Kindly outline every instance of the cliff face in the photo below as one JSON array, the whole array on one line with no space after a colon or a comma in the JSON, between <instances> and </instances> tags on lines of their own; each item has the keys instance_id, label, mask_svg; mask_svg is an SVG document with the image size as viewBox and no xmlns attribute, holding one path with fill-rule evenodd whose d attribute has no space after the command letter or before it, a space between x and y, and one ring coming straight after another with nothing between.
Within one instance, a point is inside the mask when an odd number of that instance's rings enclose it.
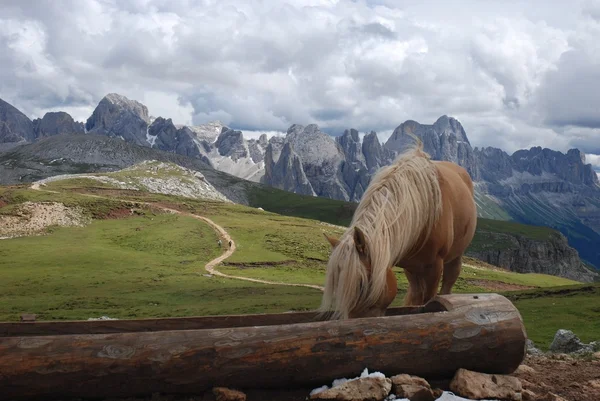
<instances>
[{"instance_id":1,"label":"cliff face","mask_svg":"<svg viewBox=\"0 0 600 401\"><path fill-rule=\"evenodd\" d=\"M540 273L558 276L582 282L592 282L600 276L598 272L588 269L582 262L576 250L569 246L565 236L554 230L548 231L544 238L539 236L534 237L518 233L503 232L486 228L484 223L482 228L478 229L476 237L468 250L467 255L497 266L521 273Z\"/></svg>"}]
</instances>

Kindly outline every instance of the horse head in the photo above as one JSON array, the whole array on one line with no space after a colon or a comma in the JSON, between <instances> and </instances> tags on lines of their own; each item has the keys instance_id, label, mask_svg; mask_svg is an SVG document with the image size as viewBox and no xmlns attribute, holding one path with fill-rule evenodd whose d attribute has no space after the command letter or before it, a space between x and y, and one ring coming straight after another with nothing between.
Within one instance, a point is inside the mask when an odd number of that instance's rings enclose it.
<instances>
[{"instance_id":1,"label":"horse head","mask_svg":"<svg viewBox=\"0 0 600 401\"><path fill-rule=\"evenodd\" d=\"M336 258L335 251L337 247L346 247L346 258L332 259L338 266L333 266L338 273L331 276L336 282L331 283L339 295L335 297L337 304L337 310L347 310L347 313L341 313L349 318L375 317L384 316L387 309L397 295L397 280L390 267L387 267L385 289L377 299L373 299L371 292L372 288L373 268L372 264L371 249L364 233L360 228L355 226L353 232L352 239L348 238L344 243L337 239L324 234L333 251L331 257ZM355 305L349 308L349 302ZM348 264L343 266L340 264Z\"/></svg>"}]
</instances>

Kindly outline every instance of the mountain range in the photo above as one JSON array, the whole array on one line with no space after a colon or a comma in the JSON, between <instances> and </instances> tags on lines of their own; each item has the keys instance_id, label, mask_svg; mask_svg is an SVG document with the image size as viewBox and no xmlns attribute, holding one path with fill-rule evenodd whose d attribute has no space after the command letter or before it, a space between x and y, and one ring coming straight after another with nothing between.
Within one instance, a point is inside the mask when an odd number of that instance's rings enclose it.
<instances>
[{"instance_id":1,"label":"mountain range","mask_svg":"<svg viewBox=\"0 0 600 401\"><path fill-rule=\"evenodd\" d=\"M103 141L101 137L117 138L127 143L170 153L186 167L195 168L220 180L244 187L246 180L300 194L354 202L359 201L374 174L379 168L392 162L398 153L413 140L406 134L411 133L423 139L425 150L436 160L449 160L465 167L475 182L479 216L484 217L552 227L563 233L582 258L595 267L600 267L600 187L598 178L591 165L585 162L585 155L575 148L564 153L541 147L520 150L510 155L499 148L473 148L461 123L457 119L443 115L430 126L409 120L399 125L385 143L381 143L375 131L361 136L356 129L349 129L336 137L323 133L316 124L290 126L285 135L247 139L241 131L232 129L218 122L197 126L176 125L168 118L150 116L147 107L137 101L112 93L104 97L85 123L75 121L65 112L53 112L33 121L10 104L0 100L0 153L0 182L5 183L24 182L54 174L92 171L113 166L126 167L131 148L115 149L115 141ZM238 190L232 197L243 197ZM59 160L72 160L65 164Z\"/></svg>"}]
</instances>

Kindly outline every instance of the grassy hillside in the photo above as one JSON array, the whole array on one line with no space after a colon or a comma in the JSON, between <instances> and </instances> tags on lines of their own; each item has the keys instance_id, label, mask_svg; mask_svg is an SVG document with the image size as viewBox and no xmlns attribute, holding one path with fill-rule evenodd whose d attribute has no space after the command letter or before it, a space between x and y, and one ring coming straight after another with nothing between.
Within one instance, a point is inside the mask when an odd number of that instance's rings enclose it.
<instances>
[{"instance_id":1,"label":"grassy hillside","mask_svg":"<svg viewBox=\"0 0 600 401\"><path fill-rule=\"evenodd\" d=\"M202 222L192 218L161 213L157 209L141 205L139 201L150 202L209 217L222 226L233 236L239 249L218 269L225 273L291 283L322 284L330 248L322 234L340 235L342 228L314 220L279 215L244 206L109 188L85 188L90 183L70 181L69 185L52 183L48 187L61 193L38 192L24 187L0 187L0 215L14 215L18 210L17 204L26 201L58 201L71 206L79 206L96 219L89 226L74 228L49 227L43 236L17 238L0 241L0 320L17 320L21 312L37 313L40 319L85 319L104 315L120 318L276 312L313 309L319 305L321 293L314 289L257 284L206 276L203 265L218 254L215 232ZM520 294L514 301L522 313L530 336L544 347L549 343L558 328L573 328L584 340L598 335L598 326L585 324L596 311L600 297L597 290L568 296L548 291L558 286L573 285L572 281L552 276L514 273L487 267L476 260L467 259L455 292L499 292L505 294ZM395 269L399 282L399 295L393 305L399 305L406 288L406 279L401 269ZM113 199L88 198L76 192L87 191ZM121 211L130 209L135 212L132 216Z\"/></svg>"},{"instance_id":2,"label":"grassy hillside","mask_svg":"<svg viewBox=\"0 0 600 401\"><path fill-rule=\"evenodd\" d=\"M539 347L546 350L552 342L554 335L558 329L567 329L573 331L584 342L598 341L600 337L600 321L598 317L600 310L600 284L548 288L541 290L531 290L504 294L517 306L523 318L529 338Z\"/></svg>"}]
</instances>

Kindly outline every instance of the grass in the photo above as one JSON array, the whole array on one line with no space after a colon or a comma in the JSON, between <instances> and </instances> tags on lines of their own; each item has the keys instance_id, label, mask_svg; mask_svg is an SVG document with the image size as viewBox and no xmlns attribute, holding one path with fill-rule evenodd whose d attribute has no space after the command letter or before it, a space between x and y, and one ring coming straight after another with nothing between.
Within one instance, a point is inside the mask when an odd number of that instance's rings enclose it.
<instances>
[{"instance_id":1,"label":"grass","mask_svg":"<svg viewBox=\"0 0 600 401\"><path fill-rule=\"evenodd\" d=\"M265 210L283 215L307 218L344 226L349 225L357 205L356 203L348 202L325 198L294 194L290 192L268 187L254 188L250 189L248 196L249 204L254 207L261 207Z\"/></svg>"},{"instance_id":2,"label":"grass","mask_svg":"<svg viewBox=\"0 0 600 401\"><path fill-rule=\"evenodd\" d=\"M49 235L5 240L0 243L0 320L17 320L22 312L37 313L40 319L83 319L103 315L121 318L130 318L156 316L175 316L283 311L297 308L315 307L319 301L317 292L261 285L203 276L205 263L221 253L216 246L216 234L209 226L193 218L173 215L150 215L117 220L100 220L82 228L55 228Z\"/></svg>"},{"instance_id":3,"label":"grass","mask_svg":"<svg viewBox=\"0 0 600 401\"><path fill-rule=\"evenodd\" d=\"M543 290L527 291L505 294L513 302L520 312L524 321L528 336L540 349L547 350L552 341L557 330L562 329L572 330L583 342L600 341L600 322L598 318L600 311L600 284L548 288Z\"/></svg>"}]
</instances>

